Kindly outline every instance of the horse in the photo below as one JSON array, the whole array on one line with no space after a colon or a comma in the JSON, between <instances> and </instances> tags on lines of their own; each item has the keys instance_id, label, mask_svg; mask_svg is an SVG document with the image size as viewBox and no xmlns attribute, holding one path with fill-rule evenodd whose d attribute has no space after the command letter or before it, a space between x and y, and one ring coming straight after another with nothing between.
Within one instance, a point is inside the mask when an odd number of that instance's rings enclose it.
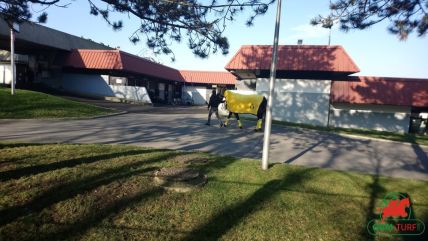
<instances>
[{"instance_id":1,"label":"horse","mask_svg":"<svg viewBox=\"0 0 428 241\"><path fill-rule=\"evenodd\" d=\"M236 118L238 122L238 126L242 129L242 124L239 118L239 114L251 114L257 116L257 122L255 131L260 131L262 127L262 122L266 111L267 101L265 97L261 95L253 94L248 95L244 94L241 94L227 90L223 93L226 101L226 109L230 112L225 122L225 127L227 127L230 118L233 114Z\"/></svg>"}]
</instances>

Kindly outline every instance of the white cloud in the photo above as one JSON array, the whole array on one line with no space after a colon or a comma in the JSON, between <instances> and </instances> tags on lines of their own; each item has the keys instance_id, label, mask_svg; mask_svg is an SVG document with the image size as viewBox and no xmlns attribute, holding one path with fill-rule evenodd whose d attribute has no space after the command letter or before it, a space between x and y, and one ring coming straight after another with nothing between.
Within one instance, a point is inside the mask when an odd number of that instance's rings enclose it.
<instances>
[{"instance_id":1,"label":"white cloud","mask_svg":"<svg viewBox=\"0 0 428 241\"><path fill-rule=\"evenodd\" d=\"M313 26L309 24L302 24L304 25L299 25L290 29L292 33L291 36L287 37L286 40L290 40L303 39L303 40L307 39L311 39L322 38L327 37L329 33L329 29L323 28L320 26Z\"/></svg>"}]
</instances>

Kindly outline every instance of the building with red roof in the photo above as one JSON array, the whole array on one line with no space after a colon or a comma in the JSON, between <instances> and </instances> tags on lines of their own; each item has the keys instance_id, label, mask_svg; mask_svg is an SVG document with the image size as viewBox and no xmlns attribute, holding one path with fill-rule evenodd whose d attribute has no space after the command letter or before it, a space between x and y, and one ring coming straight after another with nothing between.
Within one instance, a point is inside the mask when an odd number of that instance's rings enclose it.
<instances>
[{"instance_id":1,"label":"building with red roof","mask_svg":"<svg viewBox=\"0 0 428 241\"><path fill-rule=\"evenodd\" d=\"M154 62L147 59L124 52L117 49L115 50L102 50L80 49L73 49L67 56L64 65L65 68L87 70L100 70L98 71L106 70L112 72L124 72L132 74L148 76L165 80L180 82L184 81L179 71L173 68L160 64Z\"/></svg>"},{"instance_id":2,"label":"building with red roof","mask_svg":"<svg viewBox=\"0 0 428 241\"><path fill-rule=\"evenodd\" d=\"M340 127L362 128L393 131L417 133L427 133L428 107L428 79L401 78L363 76L353 76L341 81L333 81L331 88L331 99L332 125Z\"/></svg>"},{"instance_id":3,"label":"building with red roof","mask_svg":"<svg viewBox=\"0 0 428 241\"><path fill-rule=\"evenodd\" d=\"M199 105L205 104L210 95L212 87L220 86L233 89L236 81L235 76L226 71L193 71L189 70L181 71L119 50L108 50L74 49L65 57L64 69L68 72L64 86L69 90L82 93L92 90L92 95L112 95L101 91L108 89L101 86L107 84L113 88L121 88L123 92L131 86L140 91L143 91L142 87L146 89L151 101L165 103L170 103L175 99L182 99L191 103ZM101 75L104 81L98 81L100 85L98 89L94 88L87 88L88 84L80 83L81 80L91 78L91 83L96 83L97 75ZM87 78L82 78L81 74L87 74Z\"/></svg>"},{"instance_id":4,"label":"building with red roof","mask_svg":"<svg viewBox=\"0 0 428 241\"><path fill-rule=\"evenodd\" d=\"M316 79L323 79L342 78L360 71L358 67L341 46L304 45L282 45L278 47L277 74L277 78L306 78L310 77ZM265 78L270 76L270 68L272 57L272 45L243 45L225 67L229 71L240 78Z\"/></svg>"},{"instance_id":5,"label":"building with red roof","mask_svg":"<svg viewBox=\"0 0 428 241\"><path fill-rule=\"evenodd\" d=\"M180 70L179 72L186 83L192 84L204 84L217 85L234 86L236 83L236 77L232 74L226 71L206 71L186 70Z\"/></svg>"},{"instance_id":6,"label":"building with red roof","mask_svg":"<svg viewBox=\"0 0 428 241\"><path fill-rule=\"evenodd\" d=\"M208 71L178 70L142 57L137 56L82 38L33 23L22 23L20 33L16 34L15 45L17 56L17 87L37 83L44 84L52 88L76 94L100 98L113 97L147 103L170 103L179 101L205 105L213 88L224 87L248 93L267 94L272 52L272 45L243 45L225 66L226 71ZM308 45L280 45L278 51L278 57L273 112L273 118L278 120L324 126L362 128L400 132L417 132L425 128L428 117L428 80L420 79L355 76L360 70L342 46ZM0 42L0 78L0 84L9 84L11 78L10 57L7 41ZM0 39L5 40L9 38L6 23L0 18Z\"/></svg>"},{"instance_id":7,"label":"building with red roof","mask_svg":"<svg viewBox=\"0 0 428 241\"><path fill-rule=\"evenodd\" d=\"M207 103L211 95L213 89L220 87L230 89L235 89L236 77L230 73L226 71L207 71L185 70L180 70L180 74L184 80L184 84L182 90L184 100L191 99L194 104L202 105Z\"/></svg>"},{"instance_id":8,"label":"building with red roof","mask_svg":"<svg viewBox=\"0 0 428 241\"><path fill-rule=\"evenodd\" d=\"M207 93L214 87L219 85L233 89L235 77L226 71L215 72L211 71L181 71L145 58L133 55L90 40L75 36L34 23L22 23L20 32L16 34L15 43L17 70L17 87L23 87L35 84L43 84L51 88L59 89L70 93L98 98L112 97L150 103L154 102L163 103L169 103L186 97L191 99L201 97L201 100L192 100L193 103L205 104L207 98L206 94L202 96L197 93ZM7 41L0 41L0 84L10 84L11 75L9 45ZM10 39L7 24L0 17L0 39L5 40ZM195 91L189 91L192 87Z\"/></svg>"},{"instance_id":9,"label":"building with red roof","mask_svg":"<svg viewBox=\"0 0 428 241\"><path fill-rule=\"evenodd\" d=\"M62 87L68 91L75 93L96 97L111 96L127 99L127 98L139 101L151 103L151 102L170 103L175 99L181 98L181 91L182 87L185 82L179 71L173 68L118 50L103 50L81 49L75 49L66 55L63 67L66 73L62 79ZM87 87L92 85L92 89Z\"/></svg>"},{"instance_id":10,"label":"building with red roof","mask_svg":"<svg viewBox=\"0 0 428 241\"><path fill-rule=\"evenodd\" d=\"M361 71L352 59L341 46L303 45L283 45L278 47L277 74L273 106L273 118L282 121L315 125L351 128L360 128L399 132L415 131L413 127L416 119L421 124L418 129L426 128L428 105L428 79L393 78L358 76L350 76ZM239 79L236 85L238 89L247 91L252 90L257 93L267 95L268 91L268 80L270 76L270 67L272 56L272 46L266 45L243 45L227 64L225 68Z\"/></svg>"},{"instance_id":11,"label":"building with red roof","mask_svg":"<svg viewBox=\"0 0 428 241\"><path fill-rule=\"evenodd\" d=\"M428 79L402 78L381 77L361 76L352 76L343 81L333 81L332 86L331 99L332 103L341 103L367 105L385 105L402 106L420 108L428 107Z\"/></svg>"}]
</instances>

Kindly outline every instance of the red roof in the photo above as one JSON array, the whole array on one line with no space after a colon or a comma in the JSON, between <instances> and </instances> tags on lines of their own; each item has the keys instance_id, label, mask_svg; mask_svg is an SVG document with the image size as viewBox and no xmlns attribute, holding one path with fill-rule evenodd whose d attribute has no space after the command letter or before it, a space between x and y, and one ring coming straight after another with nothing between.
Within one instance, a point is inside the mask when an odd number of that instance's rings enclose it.
<instances>
[{"instance_id":1,"label":"red roof","mask_svg":"<svg viewBox=\"0 0 428 241\"><path fill-rule=\"evenodd\" d=\"M217 71L197 71L181 70L180 72L183 78L186 83L198 83L215 84L230 85L234 85L236 82L236 77L230 73L222 71L223 72Z\"/></svg>"},{"instance_id":2,"label":"red roof","mask_svg":"<svg viewBox=\"0 0 428 241\"><path fill-rule=\"evenodd\" d=\"M126 53L119 50L96 50L78 49L72 51L68 56L65 63L66 68L67 67L86 69L109 70L121 70L160 78L168 80L183 81L179 71L161 64L156 63L143 58Z\"/></svg>"},{"instance_id":3,"label":"red roof","mask_svg":"<svg viewBox=\"0 0 428 241\"><path fill-rule=\"evenodd\" d=\"M334 72L355 73L361 71L341 46L304 45L282 45L278 47L278 54L277 71L317 71ZM272 57L272 45L243 45L239 50L225 67L228 70L269 70L270 68Z\"/></svg>"},{"instance_id":4,"label":"red roof","mask_svg":"<svg viewBox=\"0 0 428 241\"><path fill-rule=\"evenodd\" d=\"M368 104L397 105L403 106L428 107L428 79L395 78L383 77L355 76L356 77L351 77L346 81L333 81L332 84L331 101L337 103Z\"/></svg>"}]
</instances>

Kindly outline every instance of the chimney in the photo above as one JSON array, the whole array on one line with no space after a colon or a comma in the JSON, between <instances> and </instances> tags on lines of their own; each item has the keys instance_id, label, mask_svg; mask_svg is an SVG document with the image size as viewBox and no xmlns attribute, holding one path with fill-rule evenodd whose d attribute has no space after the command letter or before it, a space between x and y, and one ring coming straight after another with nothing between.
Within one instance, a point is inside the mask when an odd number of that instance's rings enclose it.
<instances>
[{"instance_id":1,"label":"chimney","mask_svg":"<svg viewBox=\"0 0 428 241\"><path fill-rule=\"evenodd\" d=\"M303 43L303 41L304 40L300 39L297 41L297 45L302 45Z\"/></svg>"}]
</instances>

